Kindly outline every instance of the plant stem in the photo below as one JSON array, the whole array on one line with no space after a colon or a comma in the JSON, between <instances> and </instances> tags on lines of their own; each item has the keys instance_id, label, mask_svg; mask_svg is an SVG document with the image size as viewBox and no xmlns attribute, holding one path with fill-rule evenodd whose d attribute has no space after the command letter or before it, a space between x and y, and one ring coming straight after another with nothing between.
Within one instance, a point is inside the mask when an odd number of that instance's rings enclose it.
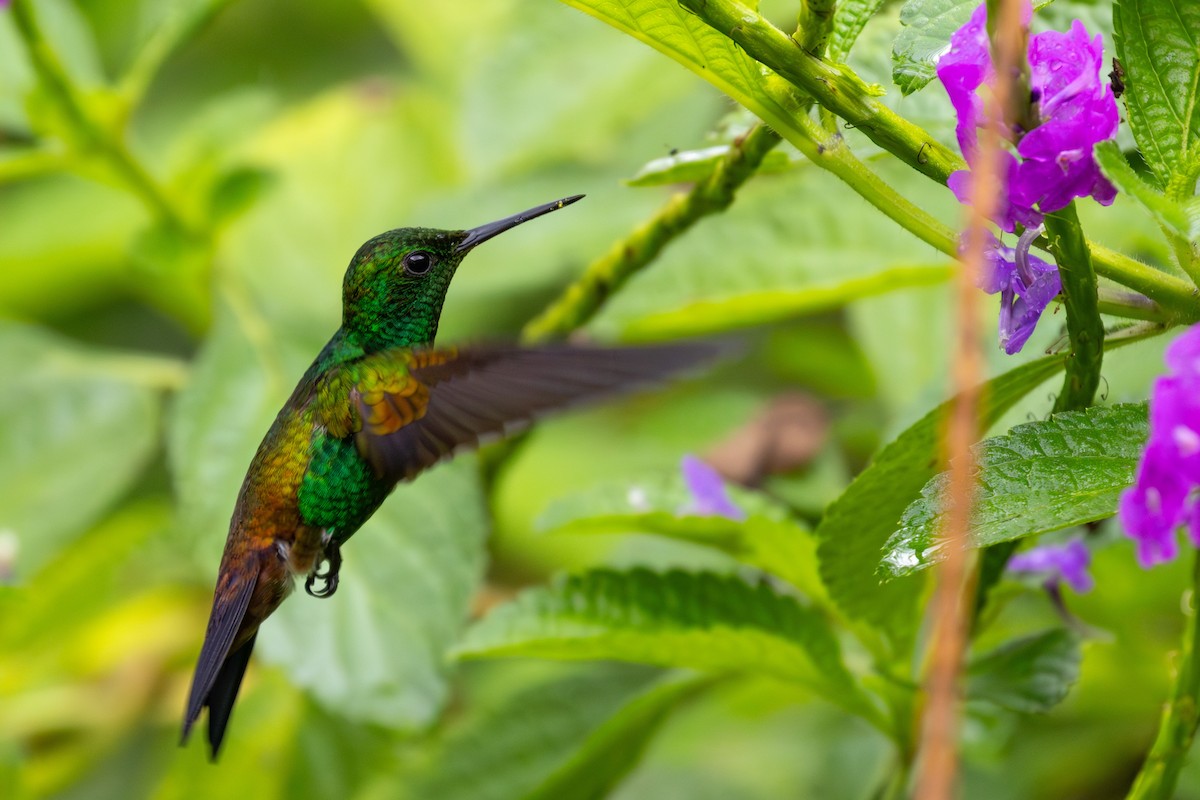
<instances>
[{"instance_id":1,"label":"plant stem","mask_svg":"<svg viewBox=\"0 0 1200 800\"><path fill-rule=\"evenodd\" d=\"M200 233L188 221L186 216L166 192L131 154L124 140L107 125L93 117L85 100L71 81L62 64L44 37L32 10L32 0L13 0L12 11L15 27L25 44L35 71L48 94L58 106L73 134L78 137L82 151L95 153L105 160L113 171L152 212L178 231L194 235Z\"/></svg>"},{"instance_id":2,"label":"plant stem","mask_svg":"<svg viewBox=\"0 0 1200 800\"><path fill-rule=\"evenodd\" d=\"M840 134L828 131L809 116L794 118L792 130L794 134L785 137L814 164L833 173L857 193L883 213L901 226L944 254L957 257L958 249L958 238L955 231L913 203L855 156Z\"/></svg>"},{"instance_id":3,"label":"plant stem","mask_svg":"<svg viewBox=\"0 0 1200 800\"><path fill-rule=\"evenodd\" d=\"M1091 242L1087 242L1094 270L1097 275L1112 280L1138 292L1158 304L1166 313L1168 322L1175 324L1185 324L1200 320L1200 290L1186 281L1142 263L1121 253ZM1049 251L1045 238L1038 240L1037 245Z\"/></svg>"},{"instance_id":4,"label":"plant stem","mask_svg":"<svg viewBox=\"0 0 1200 800\"><path fill-rule=\"evenodd\" d=\"M938 144L930 133L896 114L874 98L877 93L845 65L827 63L802 51L794 41L751 8L730 0L679 0L680 4L716 30L731 38L752 58L765 65L810 96L824 110L831 111L863 131L873 141L925 175L943 184L952 172L968 167L956 153ZM1088 243L1095 272L1148 296L1172 315L1171 322L1186 323L1200 320L1200 296L1195 286L1101 246ZM767 118L772 109L764 109L744 97L733 97L772 124L789 142L796 143L786 130L789 124Z\"/></svg>"},{"instance_id":5,"label":"plant stem","mask_svg":"<svg viewBox=\"0 0 1200 800\"><path fill-rule=\"evenodd\" d=\"M833 24L834 14L837 5L835 0L803 0L799 14L797 30L792 38L803 51L817 57L824 55Z\"/></svg>"},{"instance_id":6,"label":"plant stem","mask_svg":"<svg viewBox=\"0 0 1200 800\"><path fill-rule=\"evenodd\" d=\"M1156 322L1163 322L1167 317L1163 309L1151 300L1140 294L1104 286L1098 286L1098 301L1100 313L1114 316Z\"/></svg>"},{"instance_id":7,"label":"plant stem","mask_svg":"<svg viewBox=\"0 0 1200 800\"><path fill-rule=\"evenodd\" d=\"M1098 286L1089 251L1072 202L1059 211L1046 215L1044 223L1050 236L1050 247L1059 265L1063 301L1067 311L1066 320L1072 355L1067 359L1063 388L1056 399L1053 410L1060 411L1083 409L1091 405L1100 381L1103 352L1104 329L1098 306Z\"/></svg>"},{"instance_id":8,"label":"plant stem","mask_svg":"<svg viewBox=\"0 0 1200 800\"><path fill-rule=\"evenodd\" d=\"M847 67L824 61L805 52L797 43L752 9L730 0L679 0L681 6L694 13L709 25L737 43L752 57L770 68L825 107L863 131L868 137L922 173L944 184L951 173L967 166L959 156L943 146L925 131L897 114L876 99L877 93Z\"/></svg>"},{"instance_id":9,"label":"plant stem","mask_svg":"<svg viewBox=\"0 0 1200 800\"><path fill-rule=\"evenodd\" d=\"M57 172L66 168L69 160L61 153L53 150L40 148L26 150L12 157L0 160L0 184L19 181L39 177Z\"/></svg>"},{"instance_id":10,"label":"plant stem","mask_svg":"<svg viewBox=\"0 0 1200 800\"><path fill-rule=\"evenodd\" d=\"M1190 750L1200 719L1200 661L1197 657L1196 646L1200 629L1200 616L1194 607L1200 595L1200 553L1196 554L1193 570L1191 619L1184 632L1181 659L1172 698L1164 710L1156 739L1128 795L1129 800L1168 800L1173 796L1178 777Z\"/></svg>"},{"instance_id":11,"label":"plant stem","mask_svg":"<svg viewBox=\"0 0 1200 800\"><path fill-rule=\"evenodd\" d=\"M762 160L780 141L778 134L760 123L734 143L710 175L698 183L688 193L674 195L659 212L589 265L584 274L538 316L527 324L522 337L528 341L542 341L566 335L585 324L608 298L633 275L654 260L669 243L705 216L722 211L730 205L737 191L756 171Z\"/></svg>"}]
</instances>

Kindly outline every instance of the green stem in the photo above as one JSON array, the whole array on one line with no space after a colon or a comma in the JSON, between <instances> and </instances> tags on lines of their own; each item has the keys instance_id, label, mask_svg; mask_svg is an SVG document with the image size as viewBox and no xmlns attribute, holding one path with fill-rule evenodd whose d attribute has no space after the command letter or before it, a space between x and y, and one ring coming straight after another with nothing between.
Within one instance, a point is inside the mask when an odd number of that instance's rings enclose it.
<instances>
[{"instance_id":1,"label":"green stem","mask_svg":"<svg viewBox=\"0 0 1200 800\"><path fill-rule=\"evenodd\" d=\"M1134 319L1157 322L1163 322L1167 317L1164 311L1154 302L1142 295L1124 290L1116 289L1100 285L1098 295L1099 309L1102 314L1130 319Z\"/></svg>"},{"instance_id":2,"label":"green stem","mask_svg":"<svg viewBox=\"0 0 1200 800\"><path fill-rule=\"evenodd\" d=\"M680 4L716 30L731 38L752 58L765 65L810 96L824 110L831 111L858 128L879 145L930 178L944 184L951 173L968 166L958 155L940 145L928 132L891 111L874 97L871 89L847 66L830 64L805 53L790 38L755 11L732 0L679 0ZM1088 243L1095 272L1148 296L1170 314L1174 323L1187 323L1200 320L1200 304L1195 286L1099 245ZM741 95L733 97L766 120L788 140L797 144L786 128L794 126L794 121L768 118L780 109L766 108Z\"/></svg>"},{"instance_id":3,"label":"green stem","mask_svg":"<svg viewBox=\"0 0 1200 800\"><path fill-rule=\"evenodd\" d=\"M97 357L93 356L72 365L76 373L118 378L134 385L175 392L183 388L189 376L189 364L181 359L136 353L121 353Z\"/></svg>"},{"instance_id":4,"label":"green stem","mask_svg":"<svg viewBox=\"0 0 1200 800\"><path fill-rule=\"evenodd\" d=\"M1200 285L1200 261L1197 244L1188 237L1164 225L1163 231L1171 245L1172 251L1179 266L1195 285ZM1195 198L1197 182L1200 178L1200 157L1193 157L1174 178L1169 181L1166 191L1167 198L1182 206Z\"/></svg>"},{"instance_id":5,"label":"green stem","mask_svg":"<svg viewBox=\"0 0 1200 800\"><path fill-rule=\"evenodd\" d=\"M18 155L0 160L0 184L26 180L58 172L67 168L69 162L64 154L53 150L40 148L21 151Z\"/></svg>"},{"instance_id":6,"label":"green stem","mask_svg":"<svg viewBox=\"0 0 1200 800\"><path fill-rule=\"evenodd\" d=\"M1059 265L1058 269L1062 284L1062 295L1067 314L1066 319L1072 353L1066 362L1063 388L1056 399L1053 410L1060 411L1083 409L1091 405L1100 381L1103 352L1104 329L1098 306L1098 286L1089 251L1072 201L1065 208L1045 216L1045 225L1050 236L1050 248Z\"/></svg>"},{"instance_id":7,"label":"green stem","mask_svg":"<svg viewBox=\"0 0 1200 800\"><path fill-rule=\"evenodd\" d=\"M927 132L897 114L876 99L877 94L848 67L824 61L807 53L794 41L751 8L729 0L679 0L681 6L694 13L706 23L738 44L754 59L767 66L815 100L862 131L872 140L920 172L942 183L955 171L966 168L965 162L955 153L943 146Z\"/></svg>"},{"instance_id":8,"label":"green stem","mask_svg":"<svg viewBox=\"0 0 1200 800\"><path fill-rule=\"evenodd\" d=\"M705 216L722 211L730 205L737 191L755 172L765 156L780 142L779 135L760 123L734 144L709 176L695 185L689 193L674 195L658 213L588 266L583 275L537 317L528 323L522 333L526 341L542 341L564 336L585 324L608 298L633 275L654 260L668 244Z\"/></svg>"},{"instance_id":9,"label":"green stem","mask_svg":"<svg viewBox=\"0 0 1200 800\"><path fill-rule=\"evenodd\" d=\"M792 129L785 133L785 137L816 165L833 173L857 193L896 223L944 254L957 257L957 236L956 232L910 201L854 155L841 135L826 129L809 116L794 118Z\"/></svg>"},{"instance_id":10,"label":"green stem","mask_svg":"<svg viewBox=\"0 0 1200 800\"><path fill-rule=\"evenodd\" d=\"M93 152L105 160L114 172L143 202L151 211L180 232L192 234L198 233L189 223L186 217L164 190L132 155L123 139L91 114L85 100L71 81L62 64L44 37L32 10L32 0L13 0L12 11L15 26L26 46L34 69L47 92L62 112L65 120L85 152Z\"/></svg>"},{"instance_id":11,"label":"green stem","mask_svg":"<svg viewBox=\"0 0 1200 800\"><path fill-rule=\"evenodd\" d=\"M803 51L817 57L824 55L833 26L834 14L837 5L836 0L803 0L798 20L797 31L792 37Z\"/></svg>"},{"instance_id":12,"label":"green stem","mask_svg":"<svg viewBox=\"0 0 1200 800\"><path fill-rule=\"evenodd\" d=\"M1200 626L1200 614L1196 613L1195 604L1200 596L1200 553L1197 553L1193 570L1192 600L1193 610L1182 641L1182 655L1172 697L1163 714L1155 741L1128 795L1128 800L1167 800L1174 796L1174 789L1191 747L1200 719L1200 660L1195 652Z\"/></svg>"},{"instance_id":13,"label":"green stem","mask_svg":"<svg viewBox=\"0 0 1200 800\"><path fill-rule=\"evenodd\" d=\"M1149 266L1121 253L1091 242L1087 242L1094 270L1097 275L1112 280L1138 292L1158 304L1166 312L1167 321L1176 324L1192 323L1200 320L1200 290L1184 280ZM1037 240L1038 246L1048 250L1045 238Z\"/></svg>"}]
</instances>

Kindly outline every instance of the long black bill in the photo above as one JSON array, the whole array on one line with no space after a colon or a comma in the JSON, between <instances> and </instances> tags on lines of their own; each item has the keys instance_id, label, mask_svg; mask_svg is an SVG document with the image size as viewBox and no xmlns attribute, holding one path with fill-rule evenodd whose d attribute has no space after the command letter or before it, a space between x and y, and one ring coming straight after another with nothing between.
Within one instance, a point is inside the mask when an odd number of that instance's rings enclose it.
<instances>
[{"instance_id":1,"label":"long black bill","mask_svg":"<svg viewBox=\"0 0 1200 800\"><path fill-rule=\"evenodd\" d=\"M503 232L542 215L555 211L582 199L585 195L575 195L538 206L509 217L483 225L467 231L467 237L455 248L460 252L465 252Z\"/></svg>"}]
</instances>

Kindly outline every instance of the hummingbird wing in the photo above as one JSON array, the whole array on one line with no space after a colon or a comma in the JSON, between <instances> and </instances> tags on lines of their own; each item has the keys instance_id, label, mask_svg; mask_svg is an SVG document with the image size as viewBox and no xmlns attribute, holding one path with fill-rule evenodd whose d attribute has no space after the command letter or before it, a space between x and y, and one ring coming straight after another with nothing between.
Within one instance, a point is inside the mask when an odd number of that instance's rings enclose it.
<instances>
[{"instance_id":1,"label":"hummingbird wing","mask_svg":"<svg viewBox=\"0 0 1200 800\"><path fill-rule=\"evenodd\" d=\"M714 357L719 350L715 345L704 343L615 348L562 345L528 348L514 346L440 350L407 351L408 370L392 372L392 386L381 386L377 379L385 370L368 363L374 359L396 359L398 352L387 351L363 359L359 382L349 392L352 409L358 413L353 427L360 453L372 464L378 475L394 480L407 479L463 447L475 446L486 437L507 433L547 412L652 383Z\"/></svg>"}]
</instances>

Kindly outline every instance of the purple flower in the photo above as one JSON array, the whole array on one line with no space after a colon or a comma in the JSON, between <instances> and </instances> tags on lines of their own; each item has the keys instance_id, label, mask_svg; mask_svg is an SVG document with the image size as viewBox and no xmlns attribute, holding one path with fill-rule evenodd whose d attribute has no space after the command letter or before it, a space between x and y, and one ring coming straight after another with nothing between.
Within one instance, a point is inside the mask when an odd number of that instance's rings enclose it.
<instances>
[{"instance_id":1,"label":"purple flower","mask_svg":"<svg viewBox=\"0 0 1200 800\"><path fill-rule=\"evenodd\" d=\"M1086 593L1094 587L1094 580L1087 571L1090 561L1090 552L1081 539L1074 539L1062 545L1047 545L1036 547L1016 555L1008 563L1008 570L1015 573L1030 573L1044 575L1047 586L1056 585L1061 581L1065 582L1077 593Z\"/></svg>"},{"instance_id":2,"label":"purple flower","mask_svg":"<svg viewBox=\"0 0 1200 800\"><path fill-rule=\"evenodd\" d=\"M681 468L684 479L692 498L691 503L680 511L685 514L700 516L720 516L736 521L743 521L747 515L729 499L724 482L719 473L708 464L692 455L684 455L681 464Z\"/></svg>"},{"instance_id":3,"label":"purple flower","mask_svg":"<svg viewBox=\"0 0 1200 800\"><path fill-rule=\"evenodd\" d=\"M1200 506L1193 491L1200 486L1200 324L1191 328L1173 342L1166 351L1165 360L1172 373L1156 379L1152 389L1150 405L1150 435L1132 486L1121 494L1119 505L1119 516L1126 533L1136 541L1139 564L1146 568L1175 559L1178 551L1176 529L1185 524L1191 541L1200 548Z\"/></svg>"},{"instance_id":4,"label":"purple flower","mask_svg":"<svg viewBox=\"0 0 1200 800\"><path fill-rule=\"evenodd\" d=\"M1028 228L1040 224L1043 214L1063 208L1076 197L1092 196L1103 205L1112 204L1116 190L1102 175L1093 157L1094 144L1115 137L1119 113L1110 87L1100 81L1103 53L1102 36L1090 39L1082 23L1076 19L1067 33L1051 31L1032 36L1029 43L1030 87L1039 124L1028 131L1010 129L1019 157L1003 151L1001 168L1007 195L997 214L996 223L1010 233L1018 223ZM994 79L986 27L986 5L981 5L964 26L951 36L950 49L938 62L937 71L959 118L955 133L968 164L974 164L978 151L977 128L984 123L983 104L977 90ZM960 171L951 175L947 183L961 202L969 202L969 171ZM1023 3L1023 20L1027 25L1032 13L1028 2Z\"/></svg>"},{"instance_id":5,"label":"purple flower","mask_svg":"<svg viewBox=\"0 0 1200 800\"><path fill-rule=\"evenodd\" d=\"M1061 281L1056 267L1028 253L1029 242L1023 236L1016 249L1006 247L989 232L984 251L985 261L984 273L979 276L979 287L990 294L1001 293L1001 306L999 320L999 344L1010 355L1020 351L1031 335L1044 309L1061 292Z\"/></svg>"}]
</instances>

